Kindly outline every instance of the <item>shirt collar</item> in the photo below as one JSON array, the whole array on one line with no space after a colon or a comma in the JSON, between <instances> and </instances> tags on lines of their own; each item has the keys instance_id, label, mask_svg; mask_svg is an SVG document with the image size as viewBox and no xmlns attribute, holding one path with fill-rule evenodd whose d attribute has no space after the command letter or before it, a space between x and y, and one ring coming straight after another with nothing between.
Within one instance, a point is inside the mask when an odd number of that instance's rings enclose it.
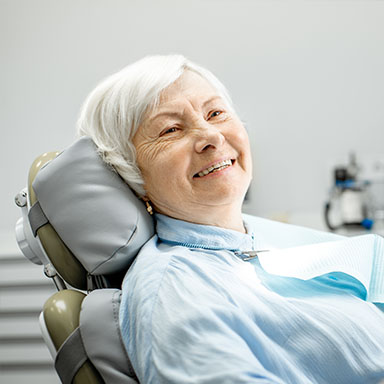
<instances>
[{"instance_id":1,"label":"shirt collar","mask_svg":"<svg viewBox=\"0 0 384 384\"><path fill-rule=\"evenodd\" d=\"M248 233L244 234L233 230L207 225L196 224L176 219L160 214L155 214L156 222L156 226L158 237L164 242L185 246L191 248L201 248L214 250L247 251L254 250L253 233L250 233L248 226L244 223Z\"/></svg>"}]
</instances>

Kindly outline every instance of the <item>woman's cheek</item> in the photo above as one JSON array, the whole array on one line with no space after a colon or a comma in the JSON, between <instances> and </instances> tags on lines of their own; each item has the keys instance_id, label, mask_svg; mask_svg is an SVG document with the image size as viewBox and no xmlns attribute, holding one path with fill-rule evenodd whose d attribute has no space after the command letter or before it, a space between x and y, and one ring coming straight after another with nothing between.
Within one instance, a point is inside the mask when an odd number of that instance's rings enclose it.
<instances>
[{"instance_id":1,"label":"woman's cheek","mask_svg":"<svg viewBox=\"0 0 384 384\"><path fill-rule=\"evenodd\" d=\"M138 163L140 168L140 164L157 161L161 156L167 149L167 144L164 142L154 144L152 143L144 143L136 147L137 157Z\"/></svg>"}]
</instances>

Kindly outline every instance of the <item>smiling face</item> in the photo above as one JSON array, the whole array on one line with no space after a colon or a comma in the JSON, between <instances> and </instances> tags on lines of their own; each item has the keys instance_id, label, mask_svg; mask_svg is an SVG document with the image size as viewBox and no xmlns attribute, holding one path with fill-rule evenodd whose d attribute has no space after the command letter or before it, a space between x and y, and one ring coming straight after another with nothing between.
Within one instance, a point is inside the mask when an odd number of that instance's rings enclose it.
<instances>
[{"instance_id":1,"label":"smiling face","mask_svg":"<svg viewBox=\"0 0 384 384\"><path fill-rule=\"evenodd\" d=\"M227 105L210 83L194 72L187 70L178 79L161 93L159 104L146 117L133 138L133 143L137 152L137 162L143 176L146 196L152 203L156 211L178 219L203 224L216 225L242 231L244 230L241 218L241 206L251 179L252 167L248 137L245 128L237 116Z\"/></svg>"}]
</instances>

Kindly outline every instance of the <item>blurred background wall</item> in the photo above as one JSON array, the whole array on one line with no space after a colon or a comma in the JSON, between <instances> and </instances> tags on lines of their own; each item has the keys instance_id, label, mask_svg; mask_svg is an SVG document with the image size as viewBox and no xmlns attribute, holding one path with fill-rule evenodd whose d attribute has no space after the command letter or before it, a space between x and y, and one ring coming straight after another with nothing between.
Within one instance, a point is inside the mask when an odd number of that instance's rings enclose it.
<instances>
[{"instance_id":1,"label":"blurred background wall","mask_svg":"<svg viewBox=\"0 0 384 384\"><path fill-rule=\"evenodd\" d=\"M14 195L24 186L29 165L36 156L45 151L64 148L74 140L75 124L82 101L99 80L145 55L178 52L212 70L229 88L240 115L247 125L253 146L254 178L246 209L256 215L271 216L282 213L320 212L330 185L330 168L335 161L347 161L348 154L352 149L358 154L382 153L384 141L384 110L383 106L384 80L384 1L363 0L302 1L212 0L175 1L95 0L68 1L42 0L0 0L0 110L1 147L0 160L2 175L0 233L11 232L19 213L13 202Z\"/></svg>"},{"instance_id":2,"label":"blurred background wall","mask_svg":"<svg viewBox=\"0 0 384 384\"><path fill-rule=\"evenodd\" d=\"M384 152L384 2L369 0L294 1L290 0L151 0L0 0L0 166L1 174L0 205L0 382L15 383L23 382L50 383L57 382L48 353L41 340L36 319L43 302L53 288L43 277L41 269L32 265L19 254L14 239L14 225L20 214L13 201L15 194L25 186L29 167L34 158L43 152L66 148L74 140L75 124L82 101L101 79L145 55L154 54L180 53L210 69L228 86L240 115L248 129L253 149L254 178L244 210L251 213L321 228L321 213L331 185L331 172L336 163L346 163L350 152L355 151L358 159L382 157Z\"/></svg>"}]
</instances>

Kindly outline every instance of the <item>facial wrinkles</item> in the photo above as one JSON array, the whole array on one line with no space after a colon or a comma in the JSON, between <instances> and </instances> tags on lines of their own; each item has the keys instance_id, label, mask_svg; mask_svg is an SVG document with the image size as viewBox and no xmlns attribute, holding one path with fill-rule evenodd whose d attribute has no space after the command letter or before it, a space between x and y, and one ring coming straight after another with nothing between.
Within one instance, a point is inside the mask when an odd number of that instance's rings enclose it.
<instances>
[{"instance_id":1,"label":"facial wrinkles","mask_svg":"<svg viewBox=\"0 0 384 384\"><path fill-rule=\"evenodd\" d=\"M150 161L154 161L158 157L160 153L166 149L166 142L158 142L155 138L151 138L144 134L140 134L141 137L138 138L138 140L134 140L134 144L135 144L138 161L140 163L140 159L146 159Z\"/></svg>"},{"instance_id":2,"label":"facial wrinkles","mask_svg":"<svg viewBox=\"0 0 384 384\"><path fill-rule=\"evenodd\" d=\"M186 150L185 143L181 139L173 140L170 136L168 139L164 138L164 139L157 137L151 137L143 130L137 138L135 143L137 156L137 160L139 164L153 164L153 167L160 165L167 161L167 155L171 146L174 148L175 145L179 146L181 150ZM141 169L144 176L147 170Z\"/></svg>"},{"instance_id":3,"label":"facial wrinkles","mask_svg":"<svg viewBox=\"0 0 384 384\"><path fill-rule=\"evenodd\" d=\"M192 111L184 105L184 107L178 118L174 118L160 117L154 120L148 119L147 123L140 127L136 137L134 138L134 142L137 152L149 159L154 160L159 154L164 152L168 147L170 145L192 131L198 131L197 127L202 124L198 115L198 114ZM173 126L178 126L179 132L168 134L161 136L161 132L165 129L172 127Z\"/></svg>"}]
</instances>

